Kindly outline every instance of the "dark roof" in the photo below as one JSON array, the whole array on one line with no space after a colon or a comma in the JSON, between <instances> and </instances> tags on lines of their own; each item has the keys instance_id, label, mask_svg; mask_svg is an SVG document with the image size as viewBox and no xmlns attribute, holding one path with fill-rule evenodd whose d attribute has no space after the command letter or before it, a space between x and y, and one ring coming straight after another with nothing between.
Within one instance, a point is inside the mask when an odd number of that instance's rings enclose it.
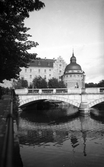
<instances>
[{"instance_id":1,"label":"dark roof","mask_svg":"<svg viewBox=\"0 0 104 167\"><path fill-rule=\"evenodd\" d=\"M74 53L73 51L72 56L70 59L70 64L67 65L65 69L64 74L67 72L69 72L71 70L78 70L82 71L81 66L80 65L76 63L76 56L75 58ZM78 71L78 73L79 73L79 72Z\"/></svg>"},{"instance_id":2,"label":"dark roof","mask_svg":"<svg viewBox=\"0 0 104 167\"><path fill-rule=\"evenodd\" d=\"M65 72L71 70L82 70L80 65L76 63L71 63L67 65L65 69Z\"/></svg>"},{"instance_id":3,"label":"dark roof","mask_svg":"<svg viewBox=\"0 0 104 167\"><path fill-rule=\"evenodd\" d=\"M29 66L32 67L51 67L52 69L53 65L53 63L57 60L53 59L39 59L35 60L31 62L30 62Z\"/></svg>"}]
</instances>

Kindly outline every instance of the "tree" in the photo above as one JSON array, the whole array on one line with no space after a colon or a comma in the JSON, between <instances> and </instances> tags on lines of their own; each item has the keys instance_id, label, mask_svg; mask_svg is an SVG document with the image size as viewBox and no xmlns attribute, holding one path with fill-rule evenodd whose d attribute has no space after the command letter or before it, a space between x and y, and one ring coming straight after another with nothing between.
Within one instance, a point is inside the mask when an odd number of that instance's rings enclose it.
<instances>
[{"instance_id":1,"label":"tree","mask_svg":"<svg viewBox=\"0 0 104 167\"><path fill-rule=\"evenodd\" d=\"M96 83L91 82L89 83L85 83L85 87L87 88L94 87L98 87L98 84Z\"/></svg>"},{"instance_id":2,"label":"tree","mask_svg":"<svg viewBox=\"0 0 104 167\"><path fill-rule=\"evenodd\" d=\"M47 88L47 83L45 79L46 78L43 78L39 76L39 77L34 78L33 83L33 87L36 88Z\"/></svg>"},{"instance_id":3,"label":"tree","mask_svg":"<svg viewBox=\"0 0 104 167\"><path fill-rule=\"evenodd\" d=\"M58 81L58 79L54 78L53 78L49 80L48 85L49 88L65 88L66 87L63 81Z\"/></svg>"},{"instance_id":4,"label":"tree","mask_svg":"<svg viewBox=\"0 0 104 167\"><path fill-rule=\"evenodd\" d=\"M85 83L85 86L86 88L91 87L104 87L104 80L102 80L98 83L92 83L94 82L89 83Z\"/></svg>"},{"instance_id":5,"label":"tree","mask_svg":"<svg viewBox=\"0 0 104 167\"><path fill-rule=\"evenodd\" d=\"M53 78L49 80L48 83L48 87L51 88L58 88L59 84L58 83L58 79L54 78Z\"/></svg>"},{"instance_id":6,"label":"tree","mask_svg":"<svg viewBox=\"0 0 104 167\"><path fill-rule=\"evenodd\" d=\"M66 86L63 81L59 81L59 88L66 88Z\"/></svg>"},{"instance_id":7,"label":"tree","mask_svg":"<svg viewBox=\"0 0 104 167\"><path fill-rule=\"evenodd\" d=\"M17 89L23 88L27 88L28 86L28 81L23 79L22 77L21 79L19 79L16 83L15 81L14 87Z\"/></svg>"},{"instance_id":8,"label":"tree","mask_svg":"<svg viewBox=\"0 0 104 167\"><path fill-rule=\"evenodd\" d=\"M98 87L104 87L104 80L102 80L98 83Z\"/></svg>"},{"instance_id":9,"label":"tree","mask_svg":"<svg viewBox=\"0 0 104 167\"><path fill-rule=\"evenodd\" d=\"M36 47L38 44L37 42L31 41L27 38L32 36L26 33L30 29L24 26L24 19L29 17L29 12L31 12L35 10L39 10L45 6L41 1L37 0L4 0L0 1L0 82L3 82L4 79L11 80L9 79L13 78L17 79L19 76L20 68L23 67L27 67L29 62L36 57L36 54L31 54L27 51L32 47Z\"/></svg>"}]
</instances>

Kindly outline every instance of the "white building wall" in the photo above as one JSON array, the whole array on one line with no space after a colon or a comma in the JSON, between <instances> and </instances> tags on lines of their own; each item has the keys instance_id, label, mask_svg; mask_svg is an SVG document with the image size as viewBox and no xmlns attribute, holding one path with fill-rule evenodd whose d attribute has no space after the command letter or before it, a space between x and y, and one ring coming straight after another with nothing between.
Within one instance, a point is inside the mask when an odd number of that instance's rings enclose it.
<instances>
[{"instance_id":1,"label":"white building wall","mask_svg":"<svg viewBox=\"0 0 104 167\"><path fill-rule=\"evenodd\" d=\"M54 77L58 79L59 80L61 80L61 76L63 75L65 68L67 64L66 63L61 57L60 55L55 62L54 65Z\"/></svg>"},{"instance_id":2,"label":"white building wall","mask_svg":"<svg viewBox=\"0 0 104 167\"><path fill-rule=\"evenodd\" d=\"M74 88L78 86L80 88L82 88L83 76L83 74L67 74L69 75L64 75L64 76L63 80L65 84L67 87L68 88Z\"/></svg>"},{"instance_id":3,"label":"white building wall","mask_svg":"<svg viewBox=\"0 0 104 167\"><path fill-rule=\"evenodd\" d=\"M30 85L35 77L37 77L41 76L42 78L46 78L46 82L47 81L52 78L53 78L53 68L49 68L45 67L47 68L37 67L29 67L27 68L22 68L22 71L20 73L20 78L23 78L28 81L29 86Z\"/></svg>"},{"instance_id":4,"label":"white building wall","mask_svg":"<svg viewBox=\"0 0 104 167\"><path fill-rule=\"evenodd\" d=\"M42 78L46 78L46 81L48 81L48 80L53 78L53 77L58 79L59 81L64 72L66 65L65 61L60 57L62 56L59 56L56 60L53 65L53 67L34 67L36 66L32 67L34 66L31 67L31 66L27 68L22 68L21 72L20 73L20 78L23 78L28 81L28 85L30 85L35 77L41 76Z\"/></svg>"}]
</instances>

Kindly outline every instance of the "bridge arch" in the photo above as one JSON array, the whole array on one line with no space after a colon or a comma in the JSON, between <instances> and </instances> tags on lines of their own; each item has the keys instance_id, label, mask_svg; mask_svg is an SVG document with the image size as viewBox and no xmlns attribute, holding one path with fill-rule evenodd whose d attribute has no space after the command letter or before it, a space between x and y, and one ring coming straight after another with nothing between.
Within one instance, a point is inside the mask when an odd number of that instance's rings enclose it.
<instances>
[{"instance_id":1,"label":"bridge arch","mask_svg":"<svg viewBox=\"0 0 104 167\"><path fill-rule=\"evenodd\" d=\"M72 100L68 98L66 98L62 96L57 96L53 95L55 96L47 95L43 96L45 95L41 96L34 96L27 98L23 100L20 100L20 105L19 106L21 107L26 104L30 103L34 101L42 100L46 99L51 100L57 100L72 104L73 105L79 108L80 104L81 103L79 103L74 100Z\"/></svg>"},{"instance_id":2,"label":"bridge arch","mask_svg":"<svg viewBox=\"0 0 104 167\"><path fill-rule=\"evenodd\" d=\"M102 102L104 102L104 97L103 97L99 99L96 99L88 104L89 108L90 108Z\"/></svg>"}]
</instances>

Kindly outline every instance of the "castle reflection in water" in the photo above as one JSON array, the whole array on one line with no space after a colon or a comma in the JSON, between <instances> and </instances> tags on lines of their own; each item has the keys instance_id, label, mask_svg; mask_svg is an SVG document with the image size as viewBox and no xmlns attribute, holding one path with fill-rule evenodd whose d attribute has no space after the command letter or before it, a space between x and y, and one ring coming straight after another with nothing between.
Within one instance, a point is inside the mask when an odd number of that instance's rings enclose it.
<instances>
[{"instance_id":1,"label":"castle reflection in water","mask_svg":"<svg viewBox=\"0 0 104 167\"><path fill-rule=\"evenodd\" d=\"M75 152L75 148L79 146L82 141L83 145L83 155L85 156L87 155L86 148L88 143L89 146L89 141L96 139L96 140L98 139L99 140L104 138L104 124L92 119L89 115L85 116L80 116L76 118L74 118L69 121L65 123L58 123L60 124L52 123L54 124L41 123L31 122L25 119L21 118L20 117L19 126L19 135L20 143L24 145L32 146L41 145L45 145L48 143L53 143L56 145L62 145L65 141L69 140L71 144L72 150L73 148ZM104 148L104 145L103 146Z\"/></svg>"}]
</instances>

